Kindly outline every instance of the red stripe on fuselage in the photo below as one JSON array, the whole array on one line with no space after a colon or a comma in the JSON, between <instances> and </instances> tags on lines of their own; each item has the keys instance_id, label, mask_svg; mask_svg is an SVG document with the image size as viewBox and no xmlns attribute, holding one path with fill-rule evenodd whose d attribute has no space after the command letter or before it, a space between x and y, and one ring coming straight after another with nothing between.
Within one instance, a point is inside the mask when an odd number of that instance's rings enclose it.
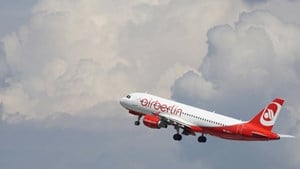
<instances>
[{"instance_id":1,"label":"red stripe on fuselage","mask_svg":"<svg viewBox=\"0 0 300 169\"><path fill-rule=\"evenodd\" d=\"M237 125L228 126L212 127L203 127L203 133L205 133L222 138L226 139L235 140L247 140L251 141L260 140L274 140L279 139L279 138L278 134L272 132L267 130L262 129L252 125L244 124L239 124Z\"/></svg>"}]
</instances>

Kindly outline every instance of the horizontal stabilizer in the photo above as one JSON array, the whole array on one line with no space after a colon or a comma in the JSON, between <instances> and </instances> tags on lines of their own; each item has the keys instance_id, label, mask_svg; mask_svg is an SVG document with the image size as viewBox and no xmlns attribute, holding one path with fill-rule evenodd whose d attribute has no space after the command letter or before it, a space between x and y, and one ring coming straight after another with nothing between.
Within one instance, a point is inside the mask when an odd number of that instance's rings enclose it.
<instances>
[{"instance_id":1,"label":"horizontal stabilizer","mask_svg":"<svg viewBox=\"0 0 300 169\"><path fill-rule=\"evenodd\" d=\"M295 138L295 136L282 134L277 134L281 137L279 138Z\"/></svg>"}]
</instances>

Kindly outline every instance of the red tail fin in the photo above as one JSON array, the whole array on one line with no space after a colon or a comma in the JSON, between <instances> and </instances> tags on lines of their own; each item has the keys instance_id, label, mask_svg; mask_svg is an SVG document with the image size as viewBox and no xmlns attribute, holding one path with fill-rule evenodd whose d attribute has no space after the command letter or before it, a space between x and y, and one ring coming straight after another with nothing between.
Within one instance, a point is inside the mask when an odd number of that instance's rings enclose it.
<instances>
[{"instance_id":1,"label":"red tail fin","mask_svg":"<svg viewBox=\"0 0 300 169\"><path fill-rule=\"evenodd\" d=\"M252 119L249 122L247 122L252 124L267 130L269 130L271 131L274 125L280 111L283 104L284 104L284 100L280 98L276 98L267 106L262 110Z\"/></svg>"}]
</instances>

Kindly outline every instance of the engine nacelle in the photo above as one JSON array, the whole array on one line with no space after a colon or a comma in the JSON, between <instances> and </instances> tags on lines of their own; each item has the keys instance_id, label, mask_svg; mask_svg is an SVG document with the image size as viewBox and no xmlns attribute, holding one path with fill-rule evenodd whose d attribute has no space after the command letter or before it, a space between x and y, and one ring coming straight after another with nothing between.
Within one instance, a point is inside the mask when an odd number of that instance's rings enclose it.
<instances>
[{"instance_id":1,"label":"engine nacelle","mask_svg":"<svg viewBox=\"0 0 300 169\"><path fill-rule=\"evenodd\" d=\"M151 115L145 115L143 121L144 125L150 128L156 129L160 129L161 127L166 128L167 128L167 123L160 120L161 119L157 116Z\"/></svg>"}]
</instances>

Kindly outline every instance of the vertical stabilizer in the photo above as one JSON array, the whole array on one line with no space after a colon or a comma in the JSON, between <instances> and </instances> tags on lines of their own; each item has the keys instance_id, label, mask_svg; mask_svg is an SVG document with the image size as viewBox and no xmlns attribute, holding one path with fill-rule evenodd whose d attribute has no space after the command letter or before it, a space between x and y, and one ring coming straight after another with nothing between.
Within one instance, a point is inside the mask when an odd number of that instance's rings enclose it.
<instances>
[{"instance_id":1,"label":"vertical stabilizer","mask_svg":"<svg viewBox=\"0 0 300 169\"><path fill-rule=\"evenodd\" d=\"M269 130L271 131L275 123L281 109L284 103L284 100L280 98L276 98L268 105L262 110L252 119L247 123L249 123L255 125L264 129Z\"/></svg>"}]
</instances>

